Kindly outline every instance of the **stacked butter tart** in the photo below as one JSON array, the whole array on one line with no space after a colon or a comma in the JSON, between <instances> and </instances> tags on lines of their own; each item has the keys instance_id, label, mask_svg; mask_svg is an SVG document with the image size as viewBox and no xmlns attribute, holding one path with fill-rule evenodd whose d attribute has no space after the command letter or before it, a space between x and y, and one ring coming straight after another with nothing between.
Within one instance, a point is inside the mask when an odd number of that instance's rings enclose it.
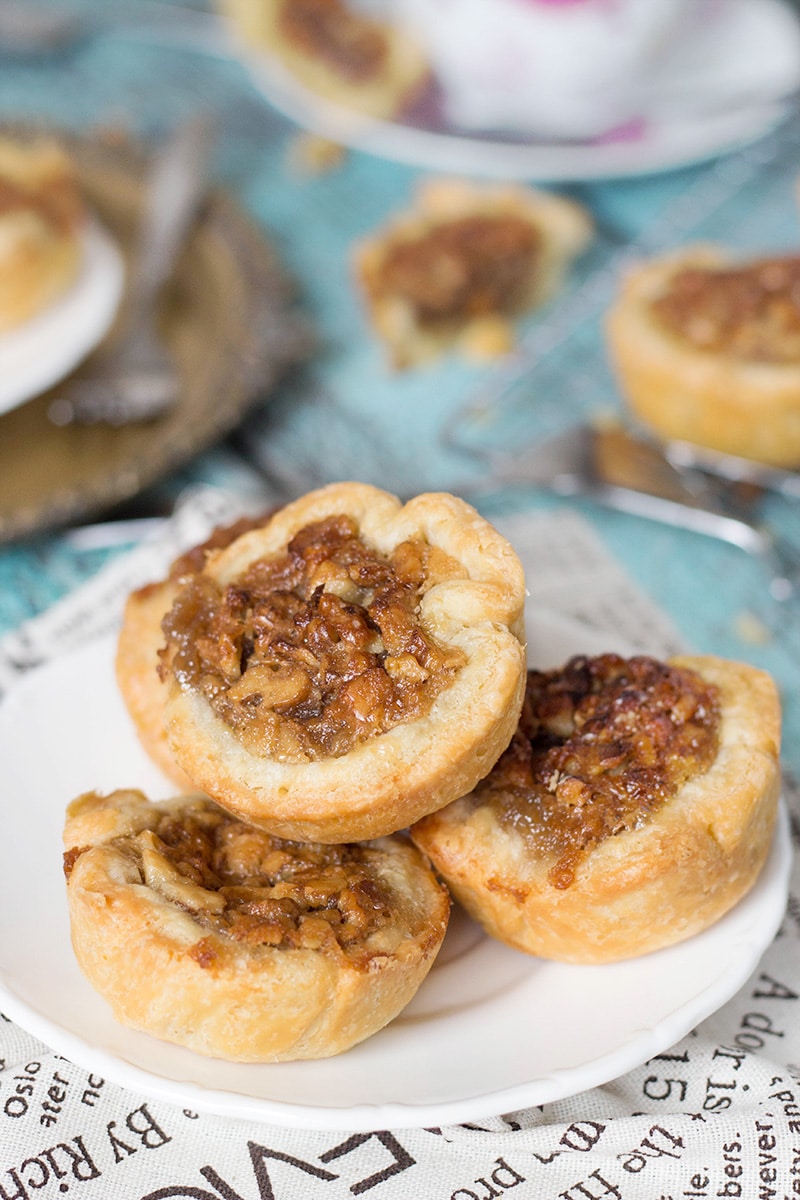
<instances>
[{"instance_id":1,"label":"stacked butter tart","mask_svg":"<svg viewBox=\"0 0 800 1200\"><path fill-rule=\"evenodd\" d=\"M713 658L575 658L555 672L525 671L523 568L509 543L469 505L448 494L423 494L405 504L377 488L347 482L322 488L273 513L223 529L175 563L167 578L132 594L126 608L116 661L120 688L144 747L187 795L157 804L132 791L80 796L67 811L65 862L74 947L82 968L122 1022L206 1054L244 1061L321 1057L345 1050L380 1029L406 1006L435 959L446 930L451 892L491 935L527 953L574 962L604 962L653 951L707 928L749 890L766 858L776 814L780 717L775 687L763 671ZM129 989L130 946L143 965L140 987Z\"/></svg>"},{"instance_id":2,"label":"stacked butter tart","mask_svg":"<svg viewBox=\"0 0 800 1200\"><path fill-rule=\"evenodd\" d=\"M415 842L428 854L456 898L495 937L528 953L574 963L599 963L625 959L676 943L712 925L750 889L765 862L775 822L779 783L780 712L772 679L759 669L709 656L686 656L662 662L642 656L626 660L611 654L592 658L576 657L556 672L529 671L523 714L513 740L495 767L472 793L421 820L412 831Z\"/></svg>"},{"instance_id":3,"label":"stacked butter tart","mask_svg":"<svg viewBox=\"0 0 800 1200\"><path fill-rule=\"evenodd\" d=\"M450 898L425 857L402 832L413 822L471 790L500 756L515 730L524 690L523 571L513 549L472 507L450 495L420 495L406 504L365 484L340 484L321 489L265 518L226 528L176 562L166 579L135 592L128 601L116 660L120 687L145 749L182 787L205 792L155 806L136 793L80 797L70 808L64 836L74 950L85 972L123 1022L207 1054L252 1061L334 1055L380 1029L407 1004L432 964L446 931ZM126 966L133 943L147 979L133 995Z\"/></svg>"}]
</instances>

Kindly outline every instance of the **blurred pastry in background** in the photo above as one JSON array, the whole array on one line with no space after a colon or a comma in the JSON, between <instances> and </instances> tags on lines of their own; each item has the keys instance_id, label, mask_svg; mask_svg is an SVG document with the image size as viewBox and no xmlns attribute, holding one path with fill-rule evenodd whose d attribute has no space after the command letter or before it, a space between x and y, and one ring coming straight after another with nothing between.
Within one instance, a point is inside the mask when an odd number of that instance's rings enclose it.
<instances>
[{"instance_id":1,"label":"blurred pastry in background","mask_svg":"<svg viewBox=\"0 0 800 1200\"><path fill-rule=\"evenodd\" d=\"M55 141L45 138L26 141L0 135L0 332L19 326L45 308L67 290L78 275L82 256L81 234L85 218L84 206L74 169L68 157Z\"/></svg>"},{"instance_id":2,"label":"blurred pastry in background","mask_svg":"<svg viewBox=\"0 0 800 1200\"><path fill-rule=\"evenodd\" d=\"M429 180L420 190L415 206L357 245L354 256L356 273L372 325L387 347L393 367L402 368L426 361L457 345L468 358L492 358L511 351L515 342L514 320L548 300L559 289L570 262L587 247L592 231L591 218L580 205L552 193L511 185L473 185L459 180Z\"/></svg>"},{"instance_id":3,"label":"blurred pastry in background","mask_svg":"<svg viewBox=\"0 0 800 1200\"><path fill-rule=\"evenodd\" d=\"M691 442L711 449L781 467L800 466L800 256L767 257L748 261L735 261L720 247L695 245L640 265L625 281L606 319L609 351L624 397L634 415L661 437Z\"/></svg>"},{"instance_id":4,"label":"blurred pastry in background","mask_svg":"<svg viewBox=\"0 0 800 1200\"><path fill-rule=\"evenodd\" d=\"M416 43L398 26L373 19L340 0L222 0L222 8L247 42L257 49L265 49L276 55L287 69L302 85L328 100L376 118L388 118L402 112L419 94L429 78L427 62Z\"/></svg>"}]
</instances>

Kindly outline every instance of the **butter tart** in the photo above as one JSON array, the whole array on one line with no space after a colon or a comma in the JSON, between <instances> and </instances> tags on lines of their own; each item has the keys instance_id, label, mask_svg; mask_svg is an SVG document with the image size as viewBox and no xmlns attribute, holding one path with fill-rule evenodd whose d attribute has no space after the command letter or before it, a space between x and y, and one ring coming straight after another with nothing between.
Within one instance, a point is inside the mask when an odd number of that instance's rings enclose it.
<instances>
[{"instance_id":1,"label":"butter tart","mask_svg":"<svg viewBox=\"0 0 800 1200\"><path fill-rule=\"evenodd\" d=\"M115 670L118 687L141 744L150 757L170 779L180 787L192 790L192 783L176 762L167 740L164 722L164 708L167 688L159 670L160 654L164 641L161 625L163 618L170 610L181 585L202 569L209 554L227 545L243 532L264 522L267 513L253 518L243 517L214 529L207 539L176 557L165 578L140 586L127 597L115 655Z\"/></svg>"},{"instance_id":2,"label":"butter tart","mask_svg":"<svg viewBox=\"0 0 800 1200\"><path fill-rule=\"evenodd\" d=\"M39 313L66 291L77 276L81 260L81 232L85 217L84 206L75 171L68 157L56 142L46 137L28 141L2 136L0 140L0 332L14 328Z\"/></svg>"},{"instance_id":3,"label":"butter tart","mask_svg":"<svg viewBox=\"0 0 800 1200\"><path fill-rule=\"evenodd\" d=\"M401 26L374 19L359 6L340 0L221 0L221 7L249 46L272 53L299 83L321 97L368 116L385 119L399 114L417 98L431 78L428 63L418 44Z\"/></svg>"},{"instance_id":4,"label":"butter tart","mask_svg":"<svg viewBox=\"0 0 800 1200\"><path fill-rule=\"evenodd\" d=\"M181 587L163 624L166 641L161 664L169 689L164 711L169 746L193 784L231 811L282 837L329 842L350 841L392 833L470 790L502 753L516 726L524 691L523 568L509 543L467 503L447 494L422 494L406 503L370 485L340 482L314 491L280 510L269 521L208 558L203 570Z\"/></svg>"},{"instance_id":5,"label":"butter tart","mask_svg":"<svg viewBox=\"0 0 800 1200\"><path fill-rule=\"evenodd\" d=\"M386 346L393 366L400 368L416 365L457 347L466 357L493 358L509 351L515 342L514 320L550 299L559 290L570 262L587 246L591 236L591 220L584 209L570 200L545 191L510 185L472 185L460 180L440 179L424 183L412 208L354 247L354 266L371 324Z\"/></svg>"},{"instance_id":6,"label":"butter tart","mask_svg":"<svg viewBox=\"0 0 800 1200\"><path fill-rule=\"evenodd\" d=\"M773 257L737 262L719 246L695 246L644 263L627 277L606 319L609 354L630 410L662 438L684 440L710 449L781 467L800 466L800 256Z\"/></svg>"},{"instance_id":7,"label":"butter tart","mask_svg":"<svg viewBox=\"0 0 800 1200\"><path fill-rule=\"evenodd\" d=\"M295 844L247 826L202 796L185 796L152 804L139 791L119 790L108 796L88 792L69 804L64 833L64 861L73 947L81 969L121 1023L205 1055L246 1063L327 1057L344 1051L390 1022L412 998L435 959L448 923L449 898L424 858L405 838L393 837L356 845Z\"/></svg>"},{"instance_id":8,"label":"butter tart","mask_svg":"<svg viewBox=\"0 0 800 1200\"><path fill-rule=\"evenodd\" d=\"M494 937L522 951L545 958L576 963L602 963L636 956L682 941L715 923L755 882L771 845L779 788L780 708L772 678L754 667L709 656L681 656L667 661L602 655L595 658L577 657L555 672L530 671L520 725L503 757L473 792L416 824L410 834L450 887L452 894Z\"/></svg>"}]
</instances>

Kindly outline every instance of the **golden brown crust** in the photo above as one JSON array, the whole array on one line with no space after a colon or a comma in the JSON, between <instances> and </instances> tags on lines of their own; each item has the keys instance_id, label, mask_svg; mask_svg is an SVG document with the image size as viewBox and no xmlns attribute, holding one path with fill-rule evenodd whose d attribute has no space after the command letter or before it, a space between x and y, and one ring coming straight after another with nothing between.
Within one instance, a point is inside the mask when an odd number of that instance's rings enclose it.
<instances>
[{"instance_id":1,"label":"golden brown crust","mask_svg":"<svg viewBox=\"0 0 800 1200\"><path fill-rule=\"evenodd\" d=\"M365 545L386 556L411 538L442 551L459 566L458 576L436 582L419 596L418 617L422 633L464 661L424 714L362 741L345 754L308 761L277 761L246 746L198 692L171 679L165 713L169 740L177 761L198 786L230 810L280 836L328 842L352 841L394 832L469 790L500 756L516 726L524 690L523 573L511 546L471 506L448 494L422 494L404 505L396 498L366 484L341 483L317 490L284 508L263 528L244 535L208 562L204 572L218 585L232 584L253 562L282 554L293 537L314 522L341 513L353 518Z\"/></svg>"},{"instance_id":2,"label":"golden brown crust","mask_svg":"<svg viewBox=\"0 0 800 1200\"><path fill-rule=\"evenodd\" d=\"M569 263L586 247L591 236L591 220L583 208L566 198L531 188L507 185L475 185L453 179L428 180L420 189L413 208L355 247L354 267L372 325L388 349L393 366L401 368L422 363L456 345L466 357L494 357L506 353L514 344L514 318L548 301L560 288ZM407 296L386 286L384 277L386 262L398 247L412 246L439 230L467 219L509 219L531 230L536 243L523 279L515 283L513 299L477 312L426 323Z\"/></svg>"},{"instance_id":3,"label":"golden brown crust","mask_svg":"<svg viewBox=\"0 0 800 1200\"><path fill-rule=\"evenodd\" d=\"M166 687L159 674L159 652L165 642L160 623L171 607L178 589L178 582L167 579L138 589L126 601L117 647L115 663L117 683L140 742L149 756L177 786L190 791L194 785L177 764L167 739L164 721L164 706L166 698Z\"/></svg>"},{"instance_id":4,"label":"golden brown crust","mask_svg":"<svg viewBox=\"0 0 800 1200\"><path fill-rule=\"evenodd\" d=\"M731 265L731 257L718 247L696 246L643 264L629 275L608 314L606 326L610 356L628 405L636 416L663 438L689 441L719 451L787 468L800 464L800 363L753 361L727 353L699 349L655 320L650 305L664 295L672 278L685 268L715 269Z\"/></svg>"},{"instance_id":5,"label":"golden brown crust","mask_svg":"<svg viewBox=\"0 0 800 1200\"><path fill-rule=\"evenodd\" d=\"M632 957L678 942L710 926L738 901L754 883L768 853L774 825L779 787L780 708L773 680L761 670L710 656L683 656L669 661L695 672L718 689L721 715L718 752L710 769L689 779L642 827L607 838L583 857L571 886L559 889L547 879L558 855L536 856L518 831L498 819L495 808L475 793L420 821L412 830L413 840L427 853L455 896L489 933L514 947L545 958L580 963L600 963Z\"/></svg>"},{"instance_id":6,"label":"golden brown crust","mask_svg":"<svg viewBox=\"0 0 800 1200\"><path fill-rule=\"evenodd\" d=\"M326 99L374 118L391 118L409 106L419 95L429 79L428 64L417 44L403 29L371 19L341 0L266 0L221 0L221 7L249 45L274 54L300 83ZM354 37L343 40L336 53L324 53L319 31L329 23L352 27ZM348 41L357 41L356 59L348 66L346 53ZM361 50L364 42L377 51L375 64L365 59ZM317 34L312 38L302 36L301 19Z\"/></svg>"},{"instance_id":7,"label":"golden brown crust","mask_svg":"<svg viewBox=\"0 0 800 1200\"><path fill-rule=\"evenodd\" d=\"M324 1057L342 1052L382 1028L409 1002L432 964L446 930L450 901L420 853L403 838L384 839L359 847L296 847L256 833L224 814L223 836L244 839L233 860L244 864L241 877L226 875L222 891L176 870L158 833L180 842L180 829L214 822L220 810L205 798L188 796L152 805L136 791L119 791L106 798L90 792L70 804L64 833L65 865L73 945L81 969L124 1024L206 1055L248 1063ZM330 909L314 890L328 888L330 877L350 872L358 883L345 899L361 896L366 915L357 908L352 919L363 922L364 930L349 931L350 913L342 900L332 926ZM239 930L224 907L229 894L249 896ZM284 939L267 917L260 927L258 911L277 911L290 933ZM280 898L288 893L309 898L305 915L284 917L281 910L296 914L298 903ZM332 871L325 868L327 850L335 851Z\"/></svg>"},{"instance_id":8,"label":"golden brown crust","mask_svg":"<svg viewBox=\"0 0 800 1200\"><path fill-rule=\"evenodd\" d=\"M77 275L81 256L80 232L83 220L83 208L74 171L67 157L55 143L45 139L28 143L0 137L0 332L21 324L45 308L68 288Z\"/></svg>"}]
</instances>

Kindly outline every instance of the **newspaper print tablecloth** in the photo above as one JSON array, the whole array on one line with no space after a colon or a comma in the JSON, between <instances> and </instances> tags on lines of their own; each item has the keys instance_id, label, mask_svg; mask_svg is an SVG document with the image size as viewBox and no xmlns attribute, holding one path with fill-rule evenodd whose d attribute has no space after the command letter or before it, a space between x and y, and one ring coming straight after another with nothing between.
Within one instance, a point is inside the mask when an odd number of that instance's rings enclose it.
<instances>
[{"instance_id":1,"label":"newspaper print tablecloth","mask_svg":"<svg viewBox=\"0 0 800 1200\"><path fill-rule=\"evenodd\" d=\"M506 1113L472 1125L359 1133L281 1128L184 1110L127 1090L69 1062L7 1019L0 1022L0 1200L45 1200L64 1195L141 1200L182 1197L204 1200L332 1200L364 1195L380 1200L495 1200L504 1196L567 1200L682 1200L718 1197L786 1197L800 1195L800 957L800 882L795 873L785 923L744 989L680 1043L605 1086L524 1112ZM534 562L530 602L555 620L583 626L588 651L619 644L664 655L681 646L673 627L630 582L580 517L566 511L510 518L501 524L527 564ZM29 668L113 628L129 588L160 574L177 550L198 540L209 525L231 516L238 502L218 489L196 493L160 538L110 563L96 578L0 642L0 686L8 687ZM586 611L581 599L588 570L595 602ZM790 789L789 800L795 842L800 805ZM586 996L586 1021L591 1021L592 996Z\"/></svg>"}]
</instances>

